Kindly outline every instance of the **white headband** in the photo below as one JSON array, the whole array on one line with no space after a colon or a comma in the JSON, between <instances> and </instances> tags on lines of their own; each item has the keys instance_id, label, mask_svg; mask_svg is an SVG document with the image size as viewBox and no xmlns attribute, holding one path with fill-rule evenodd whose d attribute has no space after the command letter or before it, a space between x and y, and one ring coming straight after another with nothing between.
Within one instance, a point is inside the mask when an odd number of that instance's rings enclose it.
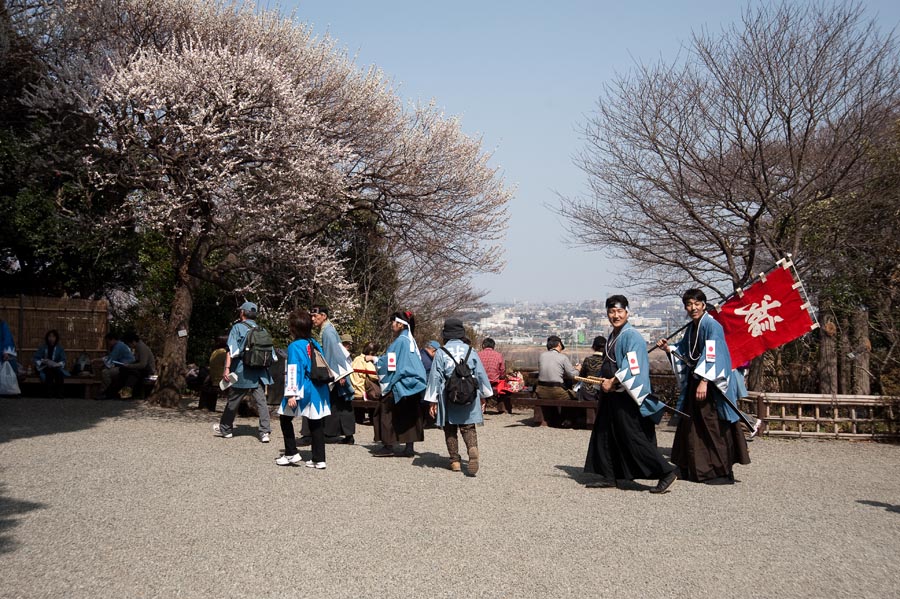
<instances>
[{"instance_id":1,"label":"white headband","mask_svg":"<svg viewBox=\"0 0 900 599\"><path fill-rule=\"evenodd\" d=\"M396 316L393 321L405 325L410 334L409 333L410 343L410 353L418 353L418 347L415 339L412 334L409 323L406 321Z\"/></svg>"}]
</instances>

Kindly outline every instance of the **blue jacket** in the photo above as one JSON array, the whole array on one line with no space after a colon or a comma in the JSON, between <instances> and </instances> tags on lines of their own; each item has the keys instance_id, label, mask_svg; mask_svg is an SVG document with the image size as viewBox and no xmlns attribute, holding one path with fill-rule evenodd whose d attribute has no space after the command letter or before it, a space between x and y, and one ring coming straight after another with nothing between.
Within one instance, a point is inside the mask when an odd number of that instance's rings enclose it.
<instances>
[{"instance_id":1,"label":"blue jacket","mask_svg":"<svg viewBox=\"0 0 900 599\"><path fill-rule=\"evenodd\" d=\"M260 384L271 385L273 381L267 368L258 368L244 367L242 360L243 352L246 345L247 335L251 327L259 326L252 320L247 320L235 323L231 328L227 342L228 350L232 358L230 372L237 374L238 378L233 387L240 389L256 389ZM273 348L273 359L278 360Z\"/></svg>"},{"instance_id":2,"label":"blue jacket","mask_svg":"<svg viewBox=\"0 0 900 599\"><path fill-rule=\"evenodd\" d=\"M469 351L471 347L459 340L449 340L444 347L436 352L432 364L425 396L425 401L438 404L437 424L440 428L446 425L479 424L483 423L483 414L480 401L492 395L493 391L485 370L476 351L472 349L467 363L475 376L478 383L478 396L476 400L467 405L452 404L445 401L444 394L445 386L455 367L456 363L461 362ZM445 353L444 348L452 355L453 359Z\"/></svg>"}]
</instances>

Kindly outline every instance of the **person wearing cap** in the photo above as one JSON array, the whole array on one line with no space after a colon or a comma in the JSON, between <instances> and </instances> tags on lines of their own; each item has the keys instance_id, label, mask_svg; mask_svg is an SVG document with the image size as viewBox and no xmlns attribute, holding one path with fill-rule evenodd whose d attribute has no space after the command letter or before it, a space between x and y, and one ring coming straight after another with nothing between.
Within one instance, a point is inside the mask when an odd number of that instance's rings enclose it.
<instances>
[{"instance_id":1,"label":"person wearing cap","mask_svg":"<svg viewBox=\"0 0 900 599\"><path fill-rule=\"evenodd\" d=\"M538 381L535 391L538 398L546 400L571 400L575 397L571 387L577 372L568 358L562 354L565 348L560 336L552 335L547 338L546 346L548 350L540 355L539 362L539 372ZM546 421L550 426L559 426L562 422L562 411L557 407L547 406L541 408Z\"/></svg>"},{"instance_id":2,"label":"person wearing cap","mask_svg":"<svg viewBox=\"0 0 900 599\"><path fill-rule=\"evenodd\" d=\"M436 351L441 347L440 343L434 340L430 340L420 351L420 356L426 371L426 376L429 374Z\"/></svg>"},{"instance_id":3,"label":"person wearing cap","mask_svg":"<svg viewBox=\"0 0 900 599\"><path fill-rule=\"evenodd\" d=\"M607 317L613 329L606 342L605 353L599 376L601 396L590 440L584 469L585 473L598 475L600 479L587 484L588 488L617 487L621 481L632 481L636 479L658 479L657 485L650 489L651 493L667 493L677 478L675 467L665 460L657 447L655 425L661 421L664 405L652 395L647 346L641 334L628 323L628 299L621 295L613 295L606 300Z\"/></svg>"},{"instance_id":4,"label":"person wearing cap","mask_svg":"<svg viewBox=\"0 0 900 599\"><path fill-rule=\"evenodd\" d=\"M245 396L250 395L257 406L259 417L259 438L262 443L269 443L271 431L269 410L262 385L271 385L273 381L267 368L256 368L244 365L242 358L249 330L259 327L255 321L258 311L257 304L247 301L239 307L239 319L232 326L228 337L223 380L229 381L231 373L238 378L227 390L227 401L219 422L213 426L214 435L225 438L233 438L233 424L238 407ZM278 359L273 350L273 361Z\"/></svg>"},{"instance_id":5,"label":"person wearing cap","mask_svg":"<svg viewBox=\"0 0 900 599\"><path fill-rule=\"evenodd\" d=\"M483 424L483 413L486 399L492 396L492 388L488 376L478 355L469 344L464 343L465 332L463 322L457 318L450 318L445 321L442 332L444 345L435 355L424 400L429 403L431 416L435 418L437 426L443 429L450 460L450 470L461 471L461 457L459 451L458 433L462 436L468 455L467 474L473 476L479 471L480 457L477 438L476 425ZM478 394L476 400L466 405L454 404L446 401L444 394L445 386L457 365L465 360L477 382Z\"/></svg>"},{"instance_id":6,"label":"person wearing cap","mask_svg":"<svg viewBox=\"0 0 900 599\"><path fill-rule=\"evenodd\" d=\"M313 305L309 311L313 325L319 331L324 358L332 372L334 380L330 387L331 414L323 419L326 442L337 443L354 444L356 423L352 405L353 389L348 376L352 373L352 363L350 354L329 317L330 310L324 305ZM304 419L302 429L304 439L309 436L309 423Z\"/></svg>"},{"instance_id":7,"label":"person wearing cap","mask_svg":"<svg viewBox=\"0 0 900 599\"><path fill-rule=\"evenodd\" d=\"M405 443L404 457L414 457L414 443L424 441L424 419L420 406L427 383L425 371L414 336L415 320L411 311L394 312L391 317L391 329L395 337L385 354L380 356L367 355L366 360L375 364L381 386L382 398L373 415L374 440L384 445L373 454L380 457L395 456L394 445Z\"/></svg>"},{"instance_id":8,"label":"person wearing cap","mask_svg":"<svg viewBox=\"0 0 900 599\"><path fill-rule=\"evenodd\" d=\"M340 335L340 339L341 343L347 351L352 357L354 340L352 335L346 333Z\"/></svg>"}]
</instances>

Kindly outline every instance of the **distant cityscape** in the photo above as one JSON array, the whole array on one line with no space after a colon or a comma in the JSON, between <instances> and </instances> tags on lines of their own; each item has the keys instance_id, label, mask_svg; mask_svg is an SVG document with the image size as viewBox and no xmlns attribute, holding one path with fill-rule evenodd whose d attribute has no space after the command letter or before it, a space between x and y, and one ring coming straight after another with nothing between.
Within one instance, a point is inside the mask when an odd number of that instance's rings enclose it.
<instances>
[{"instance_id":1,"label":"distant cityscape","mask_svg":"<svg viewBox=\"0 0 900 599\"><path fill-rule=\"evenodd\" d=\"M603 301L591 301L550 303L528 302L498 303L490 304L487 310L468 312L466 320L480 336L491 337L500 345L543 345L549 335L559 335L567 347L589 346L596 335L606 336L610 328ZM681 327L687 320L683 307L678 301L640 300L631 299L629 321L649 343Z\"/></svg>"}]
</instances>

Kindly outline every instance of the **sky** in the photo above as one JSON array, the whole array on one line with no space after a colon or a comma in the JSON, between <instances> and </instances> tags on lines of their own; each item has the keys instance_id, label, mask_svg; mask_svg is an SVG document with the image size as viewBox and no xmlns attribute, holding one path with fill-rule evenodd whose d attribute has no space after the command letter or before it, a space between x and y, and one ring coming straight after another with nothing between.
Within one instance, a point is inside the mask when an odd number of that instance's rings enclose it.
<instances>
[{"instance_id":1,"label":"sky","mask_svg":"<svg viewBox=\"0 0 900 599\"><path fill-rule=\"evenodd\" d=\"M408 102L433 100L447 114L459 117L465 133L482 139L485 150L490 151L507 184L515 187L504 246L506 266L501 274L475 276L476 287L489 291L485 300L550 302L601 299L624 288L628 265L600 251L577 246L552 208L560 197L584 194L588 180L572 161L583 146L581 129L602 93L604 84L641 63L674 60L693 32L705 28L714 33L739 20L744 3L734 1L614 0L540 2L529 0L430 2L426 0L281 0L280 7L310 25L316 34L328 34L353 56L361 67L376 64L398 86L401 97ZM864 2L867 12L885 31L899 26L900 2L879 1Z\"/></svg>"}]
</instances>

